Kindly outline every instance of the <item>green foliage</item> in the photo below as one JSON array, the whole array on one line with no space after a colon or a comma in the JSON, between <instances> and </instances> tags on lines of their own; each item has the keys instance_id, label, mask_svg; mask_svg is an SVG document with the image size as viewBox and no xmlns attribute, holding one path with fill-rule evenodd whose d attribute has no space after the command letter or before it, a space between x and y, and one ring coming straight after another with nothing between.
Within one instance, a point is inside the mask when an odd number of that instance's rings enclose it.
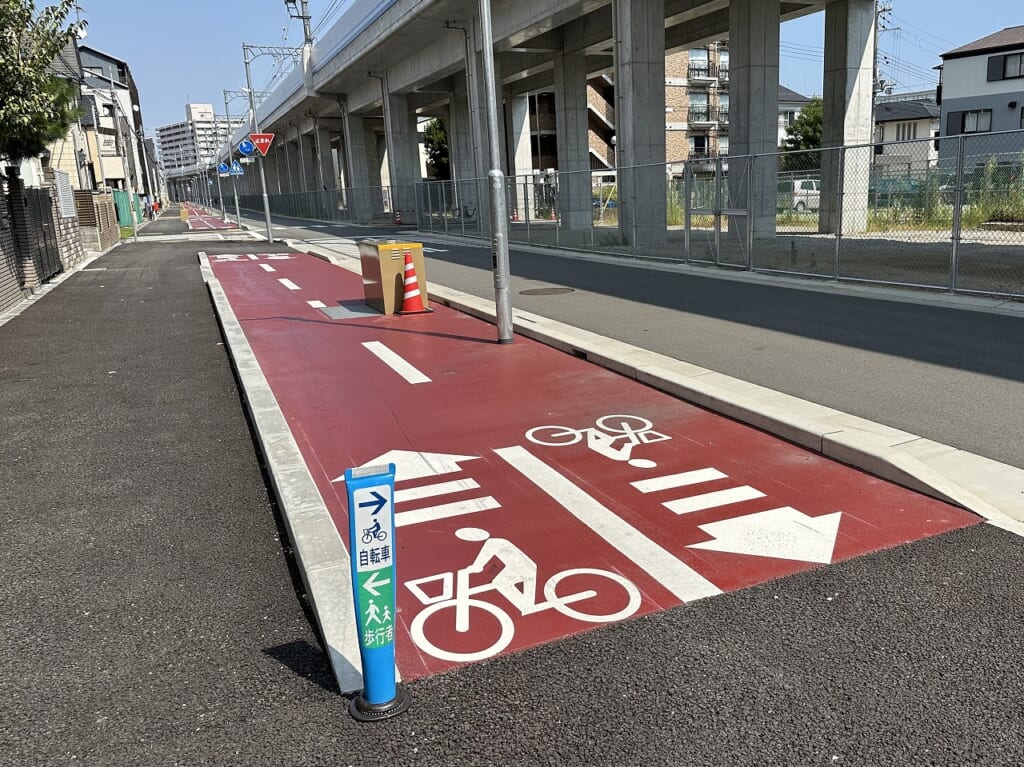
<instances>
[{"instance_id":1,"label":"green foliage","mask_svg":"<svg viewBox=\"0 0 1024 767\"><path fill-rule=\"evenodd\" d=\"M71 106L75 92L70 83L55 76L49 67L67 43L79 30L76 24L65 26L69 14L76 6L75 0L62 0L37 12L33 0L0 0L0 154L12 162L39 154L49 142L66 134L69 125L76 115Z\"/></svg>"},{"instance_id":2,"label":"green foliage","mask_svg":"<svg viewBox=\"0 0 1024 767\"><path fill-rule=\"evenodd\" d=\"M445 121L435 117L427 123L424 129L424 145L429 169L433 177L440 180L449 180L451 176L449 153L448 133Z\"/></svg>"},{"instance_id":3,"label":"green foliage","mask_svg":"<svg viewBox=\"0 0 1024 767\"><path fill-rule=\"evenodd\" d=\"M823 104L821 97L816 96L803 108L786 130L786 137L781 148L785 151L794 153L781 156L781 171L798 171L815 170L820 168L820 152L812 151L820 148L822 144Z\"/></svg>"}]
</instances>

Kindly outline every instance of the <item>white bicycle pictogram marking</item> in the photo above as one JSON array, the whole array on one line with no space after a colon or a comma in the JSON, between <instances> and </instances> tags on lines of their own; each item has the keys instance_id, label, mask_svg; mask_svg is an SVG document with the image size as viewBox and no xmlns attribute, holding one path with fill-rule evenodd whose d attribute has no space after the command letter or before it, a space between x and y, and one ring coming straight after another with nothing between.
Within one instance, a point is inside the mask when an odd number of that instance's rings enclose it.
<instances>
[{"instance_id":1,"label":"white bicycle pictogram marking","mask_svg":"<svg viewBox=\"0 0 1024 767\"><path fill-rule=\"evenodd\" d=\"M484 542L473 564L453 572L445 572L404 583L425 606L411 622L410 632L418 647L436 658L454 662L474 662L494 656L506 648L514 638L515 624L507 611L499 606L473 596L495 590L524 616L552 609L571 618L590 623L609 623L632 616L641 605L640 592L633 583L618 573L594 568L577 568L564 570L553 575L543 585L544 601L536 600L537 564L508 539L491 537L487 530L466 527L455 532L461 540ZM466 635L471 629L471 615L488 613L498 620L499 636L488 645L478 650L458 651L445 649L426 637L425 626L430 617L452 610L455 631ZM609 612L594 612L578 604L599 595L608 597L607 587L612 587L619 596L613 604L621 605L624 591L625 606ZM558 594L558 587L566 578L585 575L603 582L593 588L567 594ZM469 576L481 573L492 559L500 562L502 567L489 582L471 585ZM421 586L441 581L440 595L428 595Z\"/></svg>"},{"instance_id":2,"label":"white bicycle pictogram marking","mask_svg":"<svg viewBox=\"0 0 1024 767\"><path fill-rule=\"evenodd\" d=\"M585 437L588 448L612 460L624 462L637 468L654 468L658 464L648 459L631 457L633 448L639 444L647 444L672 439L668 435L655 431L651 421L641 416L613 414L596 419L595 426L576 429L572 427L549 425L535 427L526 432L526 438L533 443L548 446L567 446L577 444Z\"/></svg>"}]
</instances>

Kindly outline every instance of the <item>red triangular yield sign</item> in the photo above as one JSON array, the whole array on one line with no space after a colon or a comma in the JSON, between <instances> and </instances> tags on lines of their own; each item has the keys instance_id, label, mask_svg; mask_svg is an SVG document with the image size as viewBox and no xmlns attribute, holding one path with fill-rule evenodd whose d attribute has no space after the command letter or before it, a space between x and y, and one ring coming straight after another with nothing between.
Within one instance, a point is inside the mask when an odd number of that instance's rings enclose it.
<instances>
[{"instance_id":1,"label":"red triangular yield sign","mask_svg":"<svg viewBox=\"0 0 1024 767\"><path fill-rule=\"evenodd\" d=\"M249 138L261 155L265 157L270 147L275 135L274 133L250 133Z\"/></svg>"}]
</instances>

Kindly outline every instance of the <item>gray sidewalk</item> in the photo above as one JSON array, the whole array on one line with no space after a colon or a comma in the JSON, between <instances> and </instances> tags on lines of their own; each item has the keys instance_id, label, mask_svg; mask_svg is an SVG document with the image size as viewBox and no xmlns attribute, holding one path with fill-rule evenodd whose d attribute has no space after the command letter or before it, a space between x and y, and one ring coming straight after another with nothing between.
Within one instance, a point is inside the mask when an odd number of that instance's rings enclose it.
<instances>
[{"instance_id":1,"label":"gray sidewalk","mask_svg":"<svg viewBox=\"0 0 1024 767\"><path fill-rule=\"evenodd\" d=\"M412 683L413 710L387 723L361 727L349 719L309 621L247 426L231 369L196 262L195 251L246 252L251 244L124 244L66 281L0 329L0 379L3 395L0 494L5 536L0 564L0 611L5 643L0 648L0 752L13 764L267 764L452 765L563 764L1019 765L1024 759L1024 682L1019 665L1024 607L1010 573L1021 570L1021 539L987 524L970 528Z\"/></svg>"}]
</instances>

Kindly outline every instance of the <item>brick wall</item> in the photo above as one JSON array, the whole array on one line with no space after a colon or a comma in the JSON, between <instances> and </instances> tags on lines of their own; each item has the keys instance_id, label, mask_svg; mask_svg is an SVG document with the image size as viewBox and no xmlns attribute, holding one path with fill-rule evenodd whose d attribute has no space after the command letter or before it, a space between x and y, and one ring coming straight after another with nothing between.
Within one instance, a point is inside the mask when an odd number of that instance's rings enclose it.
<instances>
[{"instance_id":1,"label":"brick wall","mask_svg":"<svg viewBox=\"0 0 1024 767\"><path fill-rule=\"evenodd\" d=\"M85 253L81 238L77 216L65 216L62 211L56 186L55 172L47 167L45 174L47 185L50 192L53 229L61 264L64 270L72 268L84 260Z\"/></svg>"}]
</instances>

